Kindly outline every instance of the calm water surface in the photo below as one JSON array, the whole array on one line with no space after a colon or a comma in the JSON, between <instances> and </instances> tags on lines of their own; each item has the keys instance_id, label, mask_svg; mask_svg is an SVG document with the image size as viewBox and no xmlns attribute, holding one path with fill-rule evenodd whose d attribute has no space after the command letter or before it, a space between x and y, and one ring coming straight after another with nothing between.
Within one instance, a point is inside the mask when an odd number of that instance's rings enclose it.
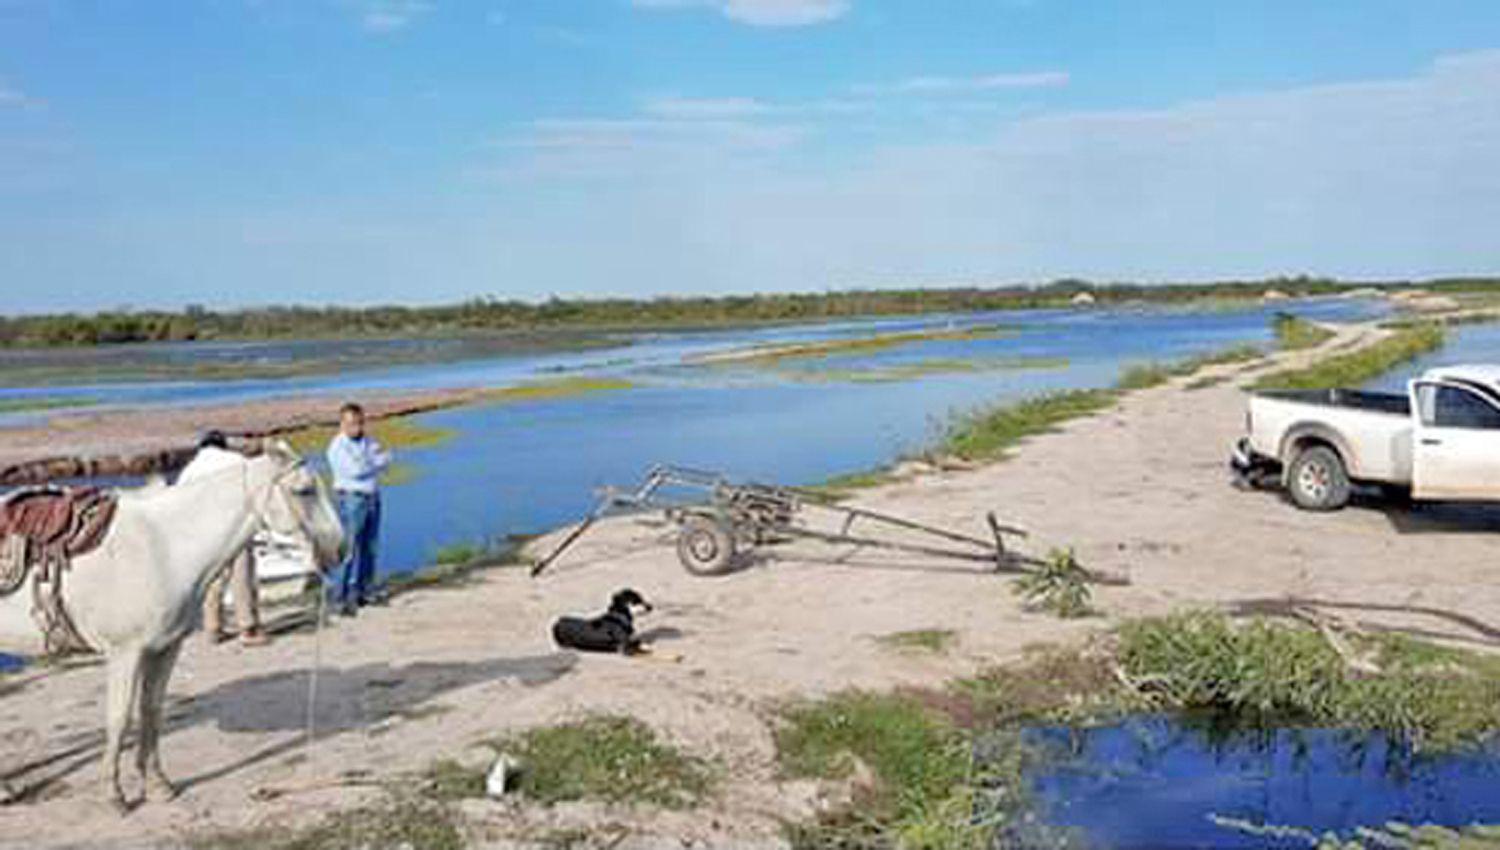
<instances>
[{"instance_id":1,"label":"calm water surface","mask_svg":"<svg viewBox=\"0 0 1500 850\"><path fill-rule=\"evenodd\" d=\"M1493 748L1425 758L1382 736L1336 730L1284 728L1223 736L1196 724L1164 716L1147 716L1099 729L1048 727L1026 730L1025 740L1046 754L1028 780L1042 823L1073 828L1081 839L1071 846L1119 848L1249 848L1314 846L1305 833L1335 832L1350 838L1355 827L1379 827L1390 821L1459 827L1474 823L1500 823L1500 754ZM1227 825L1230 821L1259 825L1299 827L1302 833L1255 834Z\"/></svg>"},{"instance_id":2,"label":"calm water surface","mask_svg":"<svg viewBox=\"0 0 1500 850\"><path fill-rule=\"evenodd\" d=\"M598 485L631 483L658 461L720 470L733 477L803 484L875 466L929 443L955 412L1054 390L1110 385L1128 362L1179 359L1241 343L1268 343L1270 308L1224 311L1136 309L1034 311L835 322L821 325L630 336L619 348L566 353L520 354L271 380L109 383L69 388L0 387L0 401L21 396L73 393L107 406L216 404L297 394L339 394L381 389L507 385L574 374L621 376L633 382L634 389L583 396L447 410L417 418L423 424L454 429L457 437L437 447L398 452L416 475L409 483L387 489L381 553L383 573L408 571L426 564L440 545L542 531L575 520L590 508ZM993 338L928 341L875 352L770 368L691 365L694 356L768 343L821 340L888 332L1000 324L1008 331ZM1334 299L1297 302L1284 308L1314 318L1349 321L1381 314L1383 303ZM878 381L867 378L924 362L958 359L1010 366ZM244 347L322 356L309 344L267 343ZM9 421L46 414L10 414ZM206 356L222 359L221 345Z\"/></svg>"}]
</instances>

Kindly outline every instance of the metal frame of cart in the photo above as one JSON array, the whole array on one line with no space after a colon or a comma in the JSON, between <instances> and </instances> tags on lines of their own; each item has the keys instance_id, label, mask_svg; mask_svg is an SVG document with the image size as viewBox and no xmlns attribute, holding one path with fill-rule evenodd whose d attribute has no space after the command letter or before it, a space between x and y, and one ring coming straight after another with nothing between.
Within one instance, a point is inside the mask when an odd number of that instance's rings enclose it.
<instances>
[{"instance_id":1,"label":"metal frame of cart","mask_svg":"<svg viewBox=\"0 0 1500 850\"><path fill-rule=\"evenodd\" d=\"M549 567L599 520L611 515L661 510L678 525L677 554L684 568L695 575L717 575L732 570L739 556L758 547L798 538L820 540L828 543L876 548L986 564L996 571L1023 572L1040 562L1006 547L1005 536L1026 538L1026 530L1001 524L991 512L985 517L993 538L982 538L875 511L838 504L818 494L797 488L750 483L736 485L718 473L662 464L651 468L635 490L604 489L596 508L547 555L532 567L534 577ZM931 543L909 543L872 537L862 530L871 526L898 529L930 538ZM823 511L837 518L837 532L813 529L799 518L807 511ZM660 497L665 487L703 491L704 499L672 502Z\"/></svg>"}]
</instances>

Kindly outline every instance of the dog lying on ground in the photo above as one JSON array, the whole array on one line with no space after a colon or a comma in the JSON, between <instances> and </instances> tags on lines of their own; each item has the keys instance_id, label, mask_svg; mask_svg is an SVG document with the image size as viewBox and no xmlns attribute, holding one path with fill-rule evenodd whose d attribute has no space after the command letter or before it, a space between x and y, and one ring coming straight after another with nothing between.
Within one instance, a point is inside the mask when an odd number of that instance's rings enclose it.
<instances>
[{"instance_id":1,"label":"dog lying on ground","mask_svg":"<svg viewBox=\"0 0 1500 850\"><path fill-rule=\"evenodd\" d=\"M641 650L640 642L635 636L633 608L641 608L643 613L652 611L652 606L634 589L623 589L612 597L609 608L604 614L594 618L562 617L554 623L552 631L555 642L562 647L595 652L614 652L629 654Z\"/></svg>"}]
</instances>

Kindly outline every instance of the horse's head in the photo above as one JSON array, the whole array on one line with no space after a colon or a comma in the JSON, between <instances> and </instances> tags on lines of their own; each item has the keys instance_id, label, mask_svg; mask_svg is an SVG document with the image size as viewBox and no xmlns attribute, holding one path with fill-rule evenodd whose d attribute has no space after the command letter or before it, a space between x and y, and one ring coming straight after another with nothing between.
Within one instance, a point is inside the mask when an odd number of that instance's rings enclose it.
<instances>
[{"instance_id":1,"label":"horse's head","mask_svg":"<svg viewBox=\"0 0 1500 850\"><path fill-rule=\"evenodd\" d=\"M261 519L270 530L279 534L304 537L310 542L318 568L325 571L341 563L344 532L327 487L323 480L306 465L300 455L284 441L276 440L269 443L260 460L270 464L268 486L261 510Z\"/></svg>"}]
</instances>

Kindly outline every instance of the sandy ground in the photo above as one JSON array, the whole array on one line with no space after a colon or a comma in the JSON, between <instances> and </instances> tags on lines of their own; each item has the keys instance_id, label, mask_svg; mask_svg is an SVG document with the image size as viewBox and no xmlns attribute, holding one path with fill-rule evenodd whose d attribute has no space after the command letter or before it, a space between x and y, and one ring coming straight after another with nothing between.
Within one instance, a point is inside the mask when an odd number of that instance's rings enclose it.
<instances>
[{"instance_id":1,"label":"sandy ground","mask_svg":"<svg viewBox=\"0 0 1500 850\"><path fill-rule=\"evenodd\" d=\"M808 817L819 803L818 788L775 780L771 731L776 705L789 698L858 686L930 685L1019 655L1028 644L1074 640L1126 617L1209 603L1239 610L1287 597L1313 602L1368 626L1398 628L1480 648L1500 642L1500 593L1495 589L1497 511L1470 509L1404 509L1371 501L1334 514L1303 513L1273 494L1231 489L1225 467L1227 449L1243 428L1244 396L1230 384L1188 392L1179 383L1130 395L1116 409L1029 442L1008 462L970 471L933 473L863 494L857 503L980 534L986 510L1032 531L1028 552L1071 545L1085 565L1130 576L1131 585L1096 590L1103 617L1069 623L1021 610L1007 578L965 565L807 544L784 548L727 577L694 578L677 565L666 528L631 519L606 523L539 580L519 570L491 571L467 586L410 593L321 634L292 634L263 649L191 644L170 687L172 728L162 744L168 771L188 786L180 800L145 806L123 820L107 806L99 786L97 758L103 679L98 667L30 674L0 682L0 773L14 786L51 779L33 800L0 808L0 845L131 847L168 842L197 831L303 819L373 792L354 788L318 789L263 803L251 798L256 787L297 785L357 770L388 779L447 756L479 762L488 755L476 743L509 730L602 712L633 714L688 750L718 758L724 766L723 790L707 810L680 815L587 805L540 808L488 802L465 804L483 842L561 825L618 826L634 835L618 846L776 846L780 819ZM559 653L549 642L548 623L561 613L594 611L619 587L634 586L660 605L643 626L657 630L659 650L683 655L678 663ZM958 644L945 655L905 655L876 641L882 634L921 628L954 629ZM302 744L308 665L322 652L316 743ZM1351 328L1327 346L1353 345L1376 332ZM1241 378L1243 365L1220 369Z\"/></svg>"}]
</instances>

